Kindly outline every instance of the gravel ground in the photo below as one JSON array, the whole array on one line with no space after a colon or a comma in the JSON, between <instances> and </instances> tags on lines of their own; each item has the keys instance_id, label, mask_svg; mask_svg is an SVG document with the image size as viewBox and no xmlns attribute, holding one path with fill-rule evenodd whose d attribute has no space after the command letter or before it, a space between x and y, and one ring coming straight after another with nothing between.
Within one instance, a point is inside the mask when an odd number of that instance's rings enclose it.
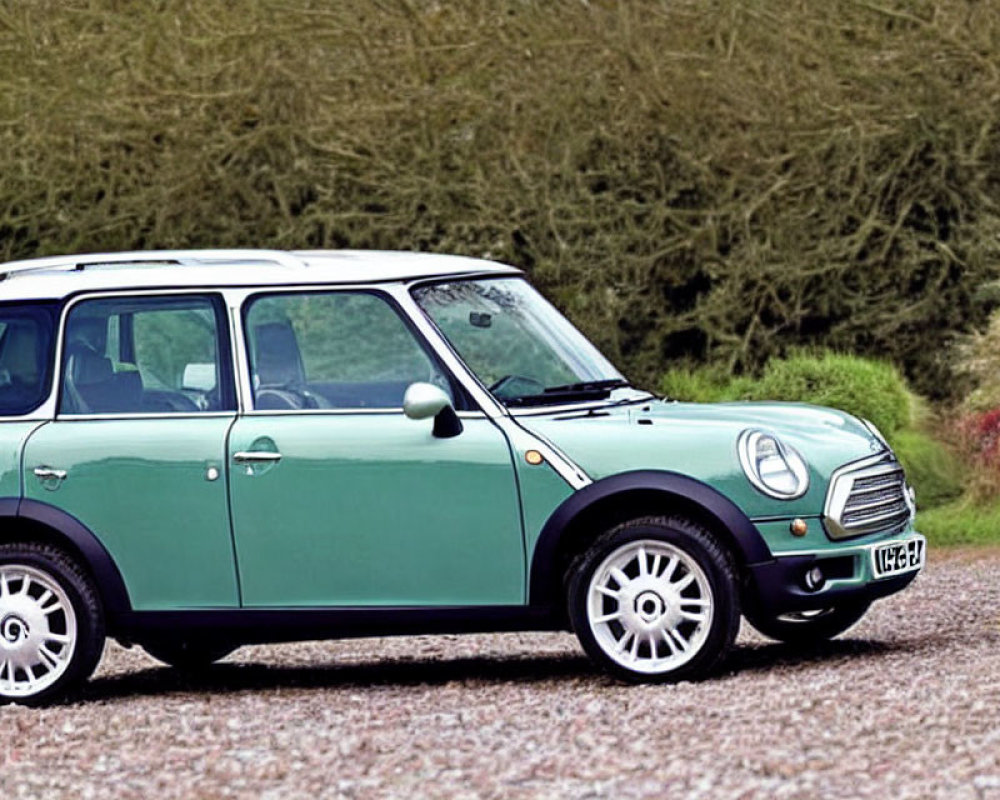
<instances>
[{"instance_id":1,"label":"gravel ground","mask_svg":"<svg viewBox=\"0 0 1000 800\"><path fill-rule=\"evenodd\" d=\"M0 794L5 798L61 797L491 797L708 798L793 797L1000 798L1000 549L934 553L930 565L909 590L876 604L864 621L843 638L805 652L770 643L744 628L725 674L700 683L660 687L621 686L595 673L571 636L556 634L396 638L244 648L202 677L187 680L136 651L111 646L82 703L50 709L0 708Z\"/></svg>"}]
</instances>

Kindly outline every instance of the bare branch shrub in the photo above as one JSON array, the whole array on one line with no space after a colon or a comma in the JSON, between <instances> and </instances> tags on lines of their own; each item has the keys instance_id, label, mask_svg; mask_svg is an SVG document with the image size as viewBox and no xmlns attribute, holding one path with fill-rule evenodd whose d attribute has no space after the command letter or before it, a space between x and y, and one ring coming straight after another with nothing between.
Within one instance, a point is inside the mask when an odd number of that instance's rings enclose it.
<instances>
[{"instance_id":1,"label":"bare branch shrub","mask_svg":"<svg viewBox=\"0 0 1000 800\"><path fill-rule=\"evenodd\" d=\"M667 365L711 360L734 372L750 372L794 346L820 344L902 363L916 388L939 397L950 394L953 376L943 346L951 334L984 323L989 308L974 301L976 287L999 274L997 192L1000 182L1000 7L995 0L887 0L881 3L706 0L593 2L377 0L353 3L228 0L0 0L0 257L20 257L63 251L188 246L367 247L433 250L488 256L523 266L598 343L637 378L652 384Z\"/></svg>"}]
</instances>

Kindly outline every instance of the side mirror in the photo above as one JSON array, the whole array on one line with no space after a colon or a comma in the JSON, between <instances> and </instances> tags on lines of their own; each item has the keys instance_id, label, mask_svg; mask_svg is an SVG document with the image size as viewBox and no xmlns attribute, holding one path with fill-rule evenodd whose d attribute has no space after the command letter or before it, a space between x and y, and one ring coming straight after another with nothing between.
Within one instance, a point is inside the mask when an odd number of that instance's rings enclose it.
<instances>
[{"instance_id":1,"label":"side mirror","mask_svg":"<svg viewBox=\"0 0 1000 800\"><path fill-rule=\"evenodd\" d=\"M416 420L434 418L433 435L440 438L448 438L456 436L462 432L463 426L457 415L447 394L440 387L427 383L418 382L410 385L406 390L403 400L403 411L408 418Z\"/></svg>"}]
</instances>

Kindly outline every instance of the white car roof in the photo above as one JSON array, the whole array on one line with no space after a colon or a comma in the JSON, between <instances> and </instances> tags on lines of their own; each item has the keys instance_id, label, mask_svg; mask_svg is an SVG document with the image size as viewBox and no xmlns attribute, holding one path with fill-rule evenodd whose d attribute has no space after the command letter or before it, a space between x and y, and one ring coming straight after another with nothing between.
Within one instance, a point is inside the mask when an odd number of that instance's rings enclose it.
<instances>
[{"instance_id":1,"label":"white car roof","mask_svg":"<svg viewBox=\"0 0 1000 800\"><path fill-rule=\"evenodd\" d=\"M355 284L408 281L427 278L491 274L521 275L517 268L486 260L459 256L390 251L319 250L311 251L248 250L168 250L59 256L0 264L0 300L57 299L81 291L160 288Z\"/></svg>"}]
</instances>

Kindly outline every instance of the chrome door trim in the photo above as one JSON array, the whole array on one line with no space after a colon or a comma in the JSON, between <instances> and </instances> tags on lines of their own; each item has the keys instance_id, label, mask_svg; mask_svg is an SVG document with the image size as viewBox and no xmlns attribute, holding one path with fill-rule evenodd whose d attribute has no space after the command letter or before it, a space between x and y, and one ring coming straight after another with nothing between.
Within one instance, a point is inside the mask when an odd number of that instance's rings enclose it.
<instances>
[{"instance_id":1,"label":"chrome door trim","mask_svg":"<svg viewBox=\"0 0 1000 800\"><path fill-rule=\"evenodd\" d=\"M56 415L55 421L61 422L114 420L121 421L158 419L192 419L233 418L237 412L231 411L192 412L188 411L172 413L168 412L107 413L75 414L64 413Z\"/></svg>"},{"instance_id":2,"label":"chrome door trim","mask_svg":"<svg viewBox=\"0 0 1000 800\"><path fill-rule=\"evenodd\" d=\"M379 408L357 407L343 407L320 409L311 408L295 409L273 409L247 410L242 416L253 417L276 416L322 416L403 415L403 407ZM457 416L461 419L486 419L486 415L479 411L456 411Z\"/></svg>"}]
</instances>

